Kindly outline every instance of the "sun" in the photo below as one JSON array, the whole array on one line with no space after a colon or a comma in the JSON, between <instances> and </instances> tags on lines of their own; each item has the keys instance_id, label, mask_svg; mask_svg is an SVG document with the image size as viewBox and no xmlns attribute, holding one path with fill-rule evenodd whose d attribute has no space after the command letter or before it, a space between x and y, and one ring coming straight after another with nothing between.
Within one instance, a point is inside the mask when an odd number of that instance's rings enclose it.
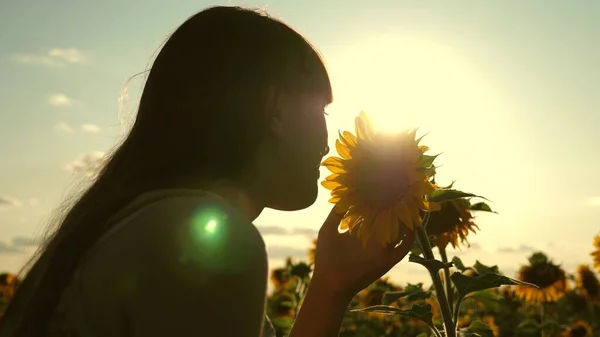
<instances>
[{"instance_id":1,"label":"sun","mask_svg":"<svg viewBox=\"0 0 600 337\"><path fill-rule=\"evenodd\" d=\"M335 90L336 100L331 107L331 116L343 114L356 109L368 111L380 132L391 133L419 126L422 131L439 130L444 126L455 124L481 115L482 111L490 111L490 105L499 111L504 111L504 118L508 110L498 96L498 91L490 86L489 80L469 60L468 55L439 38L402 34L392 36L369 37L354 44L356 48L341 50L339 55L332 54L330 71ZM344 130L350 126L343 125Z\"/></svg>"}]
</instances>

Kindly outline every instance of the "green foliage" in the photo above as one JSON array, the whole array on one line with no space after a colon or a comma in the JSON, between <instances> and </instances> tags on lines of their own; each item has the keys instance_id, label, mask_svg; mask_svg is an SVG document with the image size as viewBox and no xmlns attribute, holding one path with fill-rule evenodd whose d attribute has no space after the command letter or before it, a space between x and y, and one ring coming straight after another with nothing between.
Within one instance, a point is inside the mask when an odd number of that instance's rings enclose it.
<instances>
[{"instance_id":1,"label":"green foliage","mask_svg":"<svg viewBox=\"0 0 600 337\"><path fill-rule=\"evenodd\" d=\"M452 262L455 267L460 271L463 271L467 269L460 258L458 257L453 257Z\"/></svg>"},{"instance_id":2,"label":"green foliage","mask_svg":"<svg viewBox=\"0 0 600 337\"><path fill-rule=\"evenodd\" d=\"M371 312L405 316L417 319L424 322L429 326L433 326L433 317L432 308L430 304L419 305L415 304L408 310L402 310L391 306L383 305L378 305L360 309L355 309L351 311L358 312Z\"/></svg>"},{"instance_id":3,"label":"green foliage","mask_svg":"<svg viewBox=\"0 0 600 337\"><path fill-rule=\"evenodd\" d=\"M497 265L492 266L488 266L481 263L480 261L476 260L475 265L474 263L473 267L477 272L480 275L493 273L496 274L501 274Z\"/></svg>"},{"instance_id":4,"label":"green foliage","mask_svg":"<svg viewBox=\"0 0 600 337\"><path fill-rule=\"evenodd\" d=\"M471 293L492 288L496 288L505 285L514 285L529 286L537 288L537 286L532 284L516 280L499 274L491 273L481 275L474 277L469 277L459 273L453 273L451 278L456 288L459 298L460 299Z\"/></svg>"},{"instance_id":5,"label":"green foliage","mask_svg":"<svg viewBox=\"0 0 600 337\"><path fill-rule=\"evenodd\" d=\"M487 203L483 202L479 202L469 206L469 209L472 211L481 211L485 212L498 213L494 211L493 211L489 205Z\"/></svg>"},{"instance_id":6,"label":"green foliage","mask_svg":"<svg viewBox=\"0 0 600 337\"><path fill-rule=\"evenodd\" d=\"M472 322L466 330L468 333L473 334L476 336L487 337L494 337L494 334L492 329L490 329L488 325L480 321L477 320Z\"/></svg>"},{"instance_id":7,"label":"green foliage","mask_svg":"<svg viewBox=\"0 0 600 337\"><path fill-rule=\"evenodd\" d=\"M453 263L445 263L441 261L433 259L426 259L421 257L417 255L411 254L409 257L409 262L411 262L419 264L427 268L430 273L436 273L440 270L446 267L451 267Z\"/></svg>"},{"instance_id":8,"label":"green foliage","mask_svg":"<svg viewBox=\"0 0 600 337\"><path fill-rule=\"evenodd\" d=\"M431 295L431 291L424 291L422 282L415 285L413 284L408 284L403 291L395 291L383 293L382 302L385 305L393 303L403 298L411 302L421 300L427 300Z\"/></svg>"},{"instance_id":9,"label":"green foliage","mask_svg":"<svg viewBox=\"0 0 600 337\"><path fill-rule=\"evenodd\" d=\"M485 199L484 197L478 196L474 194L465 192L458 190L448 188L446 189L439 189L435 191L430 194L428 199L433 202L445 202L453 200L460 199L476 197Z\"/></svg>"}]
</instances>

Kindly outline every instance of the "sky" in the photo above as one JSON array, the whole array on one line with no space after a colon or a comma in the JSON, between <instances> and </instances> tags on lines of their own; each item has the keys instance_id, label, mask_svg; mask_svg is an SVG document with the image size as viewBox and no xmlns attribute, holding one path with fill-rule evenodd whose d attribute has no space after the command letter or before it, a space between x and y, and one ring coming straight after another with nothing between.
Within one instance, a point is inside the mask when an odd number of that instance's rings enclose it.
<instances>
[{"instance_id":1,"label":"sky","mask_svg":"<svg viewBox=\"0 0 600 337\"><path fill-rule=\"evenodd\" d=\"M39 0L3 0L0 7L0 270L17 272L33 250L52 213L85 176L85 169L102 160L103 154L117 144L127 130L125 120L133 117L143 80L140 76L130 82L128 105L118 105L126 79L148 67L154 53L170 32L195 12L212 5L236 5L265 9L302 33L322 52L334 85L334 103L327 109L331 146L339 130L351 130L358 111L367 110L383 127L398 130L414 126L427 135L423 141L438 157L440 184L456 180L455 187L487 197L498 214L480 214L476 220L482 231L470 238L472 248L449 253L460 257L467 263L497 264L510 277L534 250L542 250L572 273L578 264L589 264L593 237L600 233L600 149L600 97L597 87L600 71L600 2L596 0L561 1L549 0L519 0L343 1L326 0L222 1L213 2L184 0L173 2L153 0L61 0L52 3ZM290 213L266 210L255 222L267 241L271 267L281 266L286 255L304 259L310 242L330 210L327 191L321 188L317 202L306 210ZM404 260L389 273L396 282L427 282L425 270Z\"/></svg>"}]
</instances>

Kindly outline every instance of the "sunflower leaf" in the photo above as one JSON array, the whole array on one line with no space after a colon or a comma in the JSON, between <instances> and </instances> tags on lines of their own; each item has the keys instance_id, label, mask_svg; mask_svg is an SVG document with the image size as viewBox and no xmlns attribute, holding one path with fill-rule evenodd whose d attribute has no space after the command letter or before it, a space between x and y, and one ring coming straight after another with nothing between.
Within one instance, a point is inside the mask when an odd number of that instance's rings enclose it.
<instances>
[{"instance_id":1,"label":"sunflower leaf","mask_svg":"<svg viewBox=\"0 0 600 337\"><path fill-rule=\"evenodd\" d=\"M429 201L436 202L446 202L452 200L476 197L485 199L484 197L478 196L474 194L453 189L439 189L432 192L429 196Z\"/></svg>"},{"instance_id":2,"label":"sunflower leaf","mask_svg":"<svg viewBox=\"0 0 600 337\"><path fill-rule=\"evenodd\" d=\"M296 276L303 280L307 278L312 270L312 269L309 264L302 262L300 262L296 264L292 264L290 273L292 276Z\"/></svg>"},{"instance_id":3,"label":"sunflower leaf","mask_svg":"<svg viewBox=\"0 0 600 337\"><path fill-rule=\"evenodd\" d=\"M454 179L450 184L450 185L440 188L442 189L452 189L453 186L456 181Z\"/></svg>"},{"instance_id":4,"label":"sunflower leaf","mask_svg":"<svg viewBox=\"0 0 600 337\"><path fill-rule=\"evenodd\" d=\"M424 155L421 157L420 164L421 167L426 167L428 168L433 166L433 163L435 159L439 156L439 154L437 155Z\"/></svg>"},{"instance_id":5,"label":"sunflower leaf","mask_svg":"<svg viewBox=\"0 0 600 337\"><path fill-rule=\"evenodd\" d=\"M453 257L451 261L456 268L461 271L461 272L466 270L467 269L460 258L456 256L454 257Z\"/></svg>"},{"instance_id":6,"label":"sunflower leaf","mask_svg":"<svg viewBox=\"0 0 600 337\"><path fill-rule=\"evenodd\" d=\"M426 268L427 268L430 273L438 273L440 269L442 269L446 267L452 267L452 262L446 263L443 262L435 259L431 260L412 254L409 257L409 262L417 263L422 265Z\"/></svg>"},{"instance_id":7,"label":"sunflower leaf","mask_svg":"<svg viewBox=\"0 0 600 337\"><path fill-rule=\"evenodd\" d=\"M480 275L486 274L490 273L501 274L497 265L492 266L488 266L483 264L477 260L476 259L475 265L474 263L473 267L477 272Z\"/></svg>"},{"instance_id":8,"label":"sunflower leaf","mask_svg":"<svg viewBox=\"0 0 600 337\"><path fill-rule=\"evenodd\" d=\"M272 317L274 318L270 318L271 324L276 328L287 336L291 330L294 321L292 317Z\"/></svg>"},{"instance_id":9,"label":"sunflower leaf","mask_svg":"<svg viewBox=\"0 0 600 337\"><path fill-rule=\"evenodd\" d=\"M496 307L500 304L500 300L498 296L491 293L491 292L484 290L480 291L479 291L472 293L469 297L470 300L474 300L483 304L487 308L491 309Z\"/></svg>"},{"instance_id":10,"label":"sunflower leaf","mask_svg":"<svg viewBox=\"0 0 600 337\"><path fill-rule=\"evenodd\" d=\"M540 288L533 284L516 280L496 273L490 273L472 277L466 276L460 273L453 273L450 277L456 288L460 299L471 293L482 290L499 287L503 285L515 285L528 286Z\"/></svg>"},{"instance_id":11,"label":"sunflower leaf","mask_svg":"<svg viewBox=\"0 0 600 337\"><path fill-rule=\"evenodd\" d=\"M430 304L426 304L422 305L415 304L408 310L402 310L395 307L384 305L378 305L365 308L351 310L351 312L369 312L389 314L394 315L398 315L410 317L418 319L424 322L430 326L433 326L433 317L432 308Z\"/></svg>"},{"instance_id":12,"label":"sunflower leaf","mask_svg":"<svg viewBox=\"0 0 600 337\"><path fill-rule=\"evenodd\" d=\"M524 320L516 327L519 329L523 329L536 330L536 331L540 329L540 324L535 320L531 318L529 318Z\"/></svg>"},{"instance_id":13,"label":"sunflower leaf","mask_svg":"<svg viewBox=\"0 0 600 337\"><path fill-rule=\"evenodd\" d=\"M417 246L413 246L410 251L410 253L415 255L419 256L423 254L421 248Z\"/></svg>"},{"instance_id":14,"label":"sunflower leaf","mask_svg":"<svg viewBox=\"0 0 600 337\"><path fill-rule=\"evenodd\" d=\"M483 202L480 202L473 204L468 207L470 211L476 211L489 212L497 214L497 212L492 210L490 206L487 203Z\"/></svg>"},{"instance_id":15,"label":"sunflower leaf","mask_svg":"<svg viewBox=\"0 0 600 337\"><path fill-rule=\"evenodd\" d=\"M480 321L477 320L472 322L468 328L464 329L465 332L473 334L475 334L471 336L491 337L495 337L492 329L490 329L488 325Z\"/></svg>"},{"instance_id":16,"label":"sunflower leaf","mask_svg":"<svg viewBox=\"0 0 600 337\"><path fill-rule=\"evenodd\" d=\"M405 299L409 301L424 300L430 298L432 292L423 290L423 283L419 283L414 285L409 283L404 290L400 291L393 291L384 293L382 299L382 303L387 305L393 303L402 298L407 298Z\"/></svg>"}]
</instances>

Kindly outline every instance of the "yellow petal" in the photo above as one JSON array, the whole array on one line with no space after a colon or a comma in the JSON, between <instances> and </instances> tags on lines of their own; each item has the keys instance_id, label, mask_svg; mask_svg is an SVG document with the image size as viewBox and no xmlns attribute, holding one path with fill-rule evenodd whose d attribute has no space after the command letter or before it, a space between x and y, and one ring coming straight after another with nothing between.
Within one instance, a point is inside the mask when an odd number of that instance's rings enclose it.
<instances>
[{"instance_id":1,"label":"yellow petal","mask_svg":"<svg viewBox=\"0 0 600 337\"><path fill-rule=\"evenodd\" d=\"M399 227L398 218L392 216L396 213L391 208L383 212L387 213L385 216L386 220L388 224L388 242L386 243L396 243L399 238Z\"/></svg>"},{"instance_id":2,"label":"yellow petal","mask_svg":"<svg viewBox=\"0 0 600 337\"><path fill-rule=\"evenodd\" d=\"M435 191L435 187L434 186L431 182L425 180L418 182L418 193L421 195L428 195L434 191Z\"/></svg>"},{"instance_id":3,"label":"yellow petal","mask_svg":"<svg viewBox=\"0 0 600 337\"><path fill-rule=\"evenodd\" d=\"M356 219L350 216L346 215L342 220L339 227L340 229L345 230L347 229L351 231L354 226L355 222Z\"/></svg>"},{"instance_id":4,"label":"yellow petal","mask_svg":"<svg viewBox=\"0 0 600 337\"><path fill-rule=\"evenodd\" d=\"M338 140L336 140L335 145L338 153L342 158L347 160L352 158L351 153L348 147L347 147Z\"/></svg>"},{"instance_id":5,"label":"yellow petal","mask_svg":"<svg viewBox=\"0 0 600 337\"><path fill-rule=\"evenodd\" d=\"M343 185L339 182L334 180L325 180L321 182L321 185L327 189L332 190L342 186Z\"/></svg>"},{"instance_id":6,"label":"yellow petal","mask_svg":"<svg viewBox=\"0 0 600 337\"><path fill-rule=\"evenodd\" d=\"M342 158L336 157L330 156L332 157L328 157L325 161L322 162L321 166L330 167L335 167L339 168L344 169L344 161Z\"/></svg>"},{"instance_id":7,"label":"yellow petal","mask_svg":"<svg viewBox=\"0 0 600 337\"><path fill-rule=\"evenodd\" d=\"M441 205L438 203L428 201L424 201L424 211L434 212L442 210L441 209Z\"/></svg>"},{"instance_id":8,"label":"yellow petal","mask_svg":"<svg viewBox=\"0 0 600 337\"><path fill-rule=\"evenodd\" d=\"M361 112L357 118L355 120L355 125L357 137L360 139L365 139L367 140L372 138L372 132L373 134L372 127L372 123L366 114L367 113Z\"/></svg>"},{"instance_id":9,"label":"yellow petal","mask_svg":"<svg viewBox=\"0 0 600 337\"><path fill-rule=\"evenodd\" d=\"M344 143L350 147L355 147L357 144L357 137L351 133L347 131L344 131L343 134L340 134L340 138Z\"/></svg>"},{"instance_id":10,"label":"yellow petal","mask_svg":"<svg viewBox=\"0 0 600 337\"><path fill-rule=\"evenodd\" d=\"M344 219L346 222L345 227L346 225L348 229L352 230L357 224L361 219L360 213L349 211L347 215L346 215Z\"/></svg>"},{"instance_id":11,"label":"yellow petal","mask_svg":"<svg viewBox=\"0 0 600 337\"><path fill-rule=\"evenodd\" d=\"M399 220L407 227L411 230L412 230L414 229L413 225L413 221L411 217L410 212L404 202L400 202L396 207L397 207L397 211L399 215Z\"/></svg>"}]
</instances>

